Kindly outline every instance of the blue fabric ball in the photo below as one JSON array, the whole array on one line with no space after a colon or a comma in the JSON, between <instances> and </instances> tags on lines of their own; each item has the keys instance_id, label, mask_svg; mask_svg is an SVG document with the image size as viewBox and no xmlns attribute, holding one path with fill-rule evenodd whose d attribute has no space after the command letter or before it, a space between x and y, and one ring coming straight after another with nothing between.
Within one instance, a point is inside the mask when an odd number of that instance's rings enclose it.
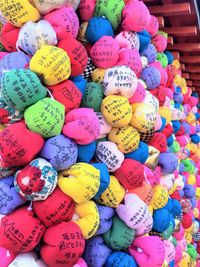
<instances>
[{"instance_id":1,"label":"blue fabric ball","mask_svg":"<svg viewBox=\"0 0 200 267\"><path fill-rule=\"evenodd\" d=\"M173 143L173 136L171 135L167 140L167 146L170 147Z\"/></svg>"},{"instance_id":2,"label":"blue fabric ball","mask_svg":"<svg viewBox=\"0 0 200 267\"><path fill-rule=\"evenodd\" d=\"M172 209L172 200L173 199L169 198L167 204L162 208L165 209L170 213Z\"/></svg>"},{"instance_id":3,"label":"blue fabric ball","mask_svg":"<svg viewBox=\"0 0 200 267\"><path fill-rule=\"evenodd\" d=\"M126 253L122 252L114 252L114 253L110 255L107 259L106 264L105 262L105 267L133 267L137 267L137 265L135 261L131 256Z\"/></svg>"},{"instance_id":4,"label":"blue fabric ball","mask_svg":"<svg viewBox=\"0 0 200 267\"><path fill-rule=\"evenodd\" d=\"M185 167L183 163L180 163L179 166L179 171L181 175L185 170Z\"/></svg>"},{"instance_id":5,"label":"blue fabric ball","mask_svg":"<svg viewBox=\"0 0 200 267\"><path fill-rule=\"evenodd\" d=\"M195 197L194 197L190 199L192 205L192 209L194 209L196 205L197 200L196 199Z\"/></svg>"},{"instance_id":6,"label":"blue fabric ball","mask_svg":"<svg viewBox=\"0 0 200 267\"><path fill-rule=\"evenodd\" d=\"M108 169L105 163L92 163L91 165L93 166L100 171L100 186L98 191L94 197L95 199L99 198L100 195L106 190L109 185L110 181L110 176L108 170Z\"/></svg>"},{"instance_id":7,"label":"blue fabric ball","mask_svg":"<svg viewBox=\"0 0 200 267\"><path fill-rule=\"evenodd\" d=\"M196 144L198 144L200 142L200 138L198 134L194 134L189 137L191 137L191 141Z\"/></svg>"},{"instance_id":8,"label":"blue fabric ball","mask_svg":"<svg viewBox=\"0 0 200 267\"><path fill-rule=\"evenodd\" d=\"M175 135L180 129L181 125L180 121L176 120L174 120L173 122L172 120L172 125L174 132Z\"/></svg>"},{"instance_id":9,"label":"blue fabric ball","mask_svg":"<svg viewBox=\"0 0 200 267\"><path fill-rule=\"evenodd\" d=\"M158 232L162 233L164 231L169 227L170 223L170 214L167 210L162 208L163 209L158 209L153 212L153 229Z\"/></svg>"},{"instance_id":10,"label":"blue fabric ball","mask_svg":"<svg viewBox=\"0 0 200 267\"><path fill-rule=\"evenodd\" d=\"M173 100L176 102L181 104L183 101L183 97L182 93L178 92L175 92L173 95Z\"/></svg>"},{"instance_id":11,"label":"blue fabric ball","mask_svg":"<svg viewBox=\"0 0 200 267\"><path fill-rule=\"evenodd\" d=\"M174 105L175 108L180 109L181 105L180 103L175 102Z\"/></svg>"},{"instance_id":12,"label":"blue fabric ball","mask_svg":"<svg viewBox=\"0 0 200 267\"><path fill-rule=\"evenodd\" d=\"M169 267L174 267L175 265L175 261L174 260L169 263Z\"/></svg>"},{"instance_id":13,"label":"blue fabric ball","mask_svg":"<svg viewBox=\"0 0 200 267\"><path fill-rule=\"evenodd\" d=\"M166 119L163 117L161 117L162 122L162 126L161 127L157 132L162 132L166 125Z\"/></svg>"},{"instance_id":14,"label":"blue fabric ball","mask_svg":"<svg viewBox=\"0 0 200 267\"><path fill-rule=\"evenodd\" d=\"M184 192L184 194L186 198L190 198L190 199L194 197L195 197L196 191L193 185L187 184L186 184L183 190Z\"/></svg>"},{"instance_id":15,"label":"blue fabric ball","mask_svg":"<svg viewBox=\"0 0 200 267\"><path fill-rule=\"evenodd\" d=\"M83 95L84 95L86 88L87 82L80 74L79 76L73 77L70 78L73 83L74 81L74 83L80 91L82 94Z\"/></svg>"},{"instance_id":16,"label":"blue fabric ball","mask_svg":"<svg viewBox=\"0 0 200 267\"><path fill-rule=\"evenodd\" d=\"M196 92L192 92L191 96L198 98L199 98L198 93Z\"/></svg>"},{"instance_id":17,"label":"blue fabric ball","mask_svg":"<svg viewBox=\"0 0 200 267\"><path fill-rule=\"evenodd\" d=\"M175 221L174 217L172 213L170 213L170 222L173 226L173 230L175 227Z\"/></svg>"},{"instance_id":18,"label":"blue fabric ball","mask_svg":"<svg viewBox=\"0 0 200 267\"><path fill-rule=\"evenodd\" d=\"M125 158L127 158L131 159L136 160L143 164L144 163L145 163L148 157L149 152L148 145L145 143L141 141L140 141L138 149L132 152L125 154Z\"/></svg>"},{"instance_id":19,"label":"blue fabric ball","mask_svg":"<svg viewBox=\"0 0 200 267\"><path fill-rule=\"evenodd\" d=\"M177 86L176 88L175 86L175 92L181 93L182 91L181 87Z\"/></svg>"},{"instance_id":20,"label":"blue fabric ball","mask_svg":"<svg viewBox=\"0 0 200 267\"><path fill-rule=\"evenodd\" d=\"M93 17L93 18L89 20L85 35L85 39L90 43L93 44L98 41L101 37L105 36L109 36L114 37L114 32L111 23L106 18L100 17Z\"/></svg>"},{"instance_id":21,"label":"blue fabric ball","mask_svg":"<svg viewBox=\"0 0 200 267\"><path fill-rule=\"evenodd\" d=\"M196 112L198 113L195 113L196 120L198 120L200 117L200 113Z\"/></svg>"},{"instance_id":22,"label":"blue fabric ball","mask_svg":"<svg viewBox=\"0 0 200 267\"><path fill-rule=\"evenodd\" d=\"M144 49L146 49L151 40L151 35L145 30L137 33L140 41L140 47L139 52L142 53Z\"/></svg>"},{"instance_id":23,"label":"blue fabric ball","mask_svg":"<svg viewBox=\"0 0 200 267\"><path fill-rule=\"evenodd\" d=\"M181 125L182 125L186 134L190 134L190 127L189 123L188 123L185 121L183 121Z\"/></svg>"},{"instance_id":24,"label":"blue fabric ball","mask_svg":"<svg viewBox=\"0 0 200 267\"><path fill-rule=\"evenodd\" d=\"M88 162L86 163L90 162L94 155L96 150L96 143L95 141L91 143L86 145L78 145L78 157L77 161L80 162Z\"/></svg>"},{"instance_id":25,"label":"blue fabric ball","mask_svg":"<svg viewBox=\"0 0 200 267\"><path fill-rule=\"evenodd\" d=\"M171 213L172 213L174 217L179 216L180 216L180 215L182 212L182 207L179 201L175 199L172 199L171 202L172 204L172 208Z\"/></svg>"},{"instance_id":26,"label":"blue fabric ball","mask_svg":"<svg viewBox=\"0 0 200 267\"><path fill-rule=\"evenodd\" d=\"M149 65L150 64L156 61L157 53L157 51L154 45L150 43L149 43L147 47L148 48L146 48L142 51L141 56L145 56L148 60Z\"/></svg>"},{"instance_id":27,"label":"blue fabric ball","mask_svg":"<svg viewBox=\"0 0 200 267\"><path fill-rule=\"evenodd\" d=\"M174 62L174 57L172 53L171 52L167 50L166 52L165 50L164 54L167 56L168 60L168 65L172 64L173 60Z\"/></svg>"}]
</instances>

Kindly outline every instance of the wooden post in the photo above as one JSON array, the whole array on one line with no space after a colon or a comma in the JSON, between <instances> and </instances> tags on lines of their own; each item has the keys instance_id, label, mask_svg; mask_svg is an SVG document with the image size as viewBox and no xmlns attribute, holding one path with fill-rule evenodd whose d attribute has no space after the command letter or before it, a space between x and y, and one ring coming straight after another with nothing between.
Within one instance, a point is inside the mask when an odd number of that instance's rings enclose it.
<instances>
[{"instance_id":1,"label":"wooden post","mask_svg":"<svg viewBox=\"0 0 200 267\"><path fill-rule=\"evenodd\" d=\"M181 51L200 51L200 43L184 43L172 44L168 43L168 47L166 47L170 50Z\"/></svg>"},{"instance_id":2,"label":"wooden post","mask_svg":"<svg viewBox=\"0 0 200 267\"><path fill-rule=\"evenodd\" d=\"M193 80L197 80L200 81L200 74L190 74L190 78Z\"/></svg>"},{"instance_id":3,"label":"wooden post","mask_svg":"<svg viewBox=\"0 0 200 267\"><path fill-rule=\"evenodd\" d=\"M187 80L187 86L193 86L193 82L191 80Z\"/></svg>"},{"instance_id":4,"label":"wooden post","mask_svg":"<svg viewBox=\"0 0 200 267\"><path fill-rule=\"evenodd\" d=\"M158 22L159 24L159 28L164 27L164 18L162 17L157 17Z\"/></svg>"},{"instance_id":5,"label":"wooden post","mask_svg":"<svg viewBox=\"0 0 200 267\"><path fill-rule=\"evenodd\" d=\"M173 48L173 37L169 36L167 40L168 45L172 46Z\"/></svg>"},{"instance_id":6,"label":"wooden post","mask_svg":"<svg viewBox=\"0 0 200 267\"><path fill-rule=\"evenodd\" d=\"M200 73L200 67L196 66L187 66L186 69L187 72L194 73Z\"/></svg>"},{"instance_id":7,"label":"wooden post","mask_svg":"<svg viewBox=\"0 0 200 267\"><path fill-rule=\"evenodd\" d=\"M187 73L182 73L182 77L186 79L190 79L190 75Z\"/></svg>"},{"instance_id":8,"label":"wooden post","mask_svg":"<svg viewBox=\"0 0 200 267\"><path fill-rule=\"evenodd\" d=\"M171 35L176 36L196 36L198 30L196 26L190 26L186 27L165 27L161 30L165 32L166 32Z\"/></svg>"},{"instance_id":9,"label":"wooden post","mask_svg":"<svg viewBox=\"0 0 200 267\"><path fill-rule=\"evenodd\" d=\"M182 15L191 14L191 10L190 3L180 3L176 4L160 5L154 6L150 6L148 7L151 14L158 15L158 14L162 16L167 16Z\"/></svg>"},{"instance_id":10,"label":"wooden post","mask_svg":"<svg viewBox=\"0 0 200 267\"><path fill-rule=\"evenodd\" d=\"M199 64L200 62L200 56L182 56L180 60L182 60L180 61L184 63L188 63Z\"/></svg>"}]
</instances>

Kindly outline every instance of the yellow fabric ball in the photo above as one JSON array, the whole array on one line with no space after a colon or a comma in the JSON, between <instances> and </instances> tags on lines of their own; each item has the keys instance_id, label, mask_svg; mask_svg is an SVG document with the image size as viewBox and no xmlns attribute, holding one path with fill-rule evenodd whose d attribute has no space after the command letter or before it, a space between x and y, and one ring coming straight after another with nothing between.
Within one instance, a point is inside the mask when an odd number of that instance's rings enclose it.
<instances>
[{"instance_id":1,"label":"yellow fabric ball","mask_svg":"<svg viewBox=\"0 0 200 267\"><path fill-rule=\"evenodd\" d=\"M191 185L195 185L196 183L196 179L195 175L190 174L188 178L188 179L187 183Z\"/></svg>"},{"instance_id":2,"label":"yellow fabric ball","mask_svg":"<svg viewBox=\"0 0 200 267\"><path fill-rule=\"evenodd\" d=\"M158 112L160 115L162 117L166 119L166 125L168 125L171 121L172 117L172 113L170 109L167 107L163 106L161 107L160 107Z\"/></svg>"},{"instance_id":3,"label":"yellow fabric ball","mask_svg":"<svg viewBox=\"0 0 200 267\"><path fill-rule=\"evenodd\" d=\"M34 72L39 76L42 76L43 80L46 85L55 85L62 82L62 81L67 80L71 73L71 69L70 60L67 54L63 49L49 45L43 45L35 54L32 58L30 62L30 69Z\"/></svg>"},{"instance_id":4,"label":"yellow fabric ball","mask_svg":"<svg viewBox=\"0 0 200 267\"><path fill-rule=\"evenodd\" d=\"M150 205L155 209L159 209L163 207L167 204L168 200L168 192L165 188L160 185L157 185L153 187L153 197Z\"/></svg>"},{"instance_id":5,"label":"yellow fabric ball","mask_svg":"<svg viewBox=\"0 0 200 267\"><path fill-rule=\"evenodd\" d=\"M156 148L152 146L148 146L148 148L149 152L148 157L145 163L145 165L152 169L155 169L158 163L158 162L160 151L156 149Z\"/></svg>"},{"instance_id":6,"label":"yellow fabric ball","mask_svg":"<svg viewBox=\"0 0 200 267\"><path fill-rule=\"evenodd\" d=\"M75 217L77 213L79 218L76 221L75 219L75 223L79 226L82 231L83 235L84 238L87 239L91 238L95 233L97 230L99 226L100 219L98 210L95 203L92 201L87 201L76 206L76 211Z\"/></svg>"},{"instance_id":7,"label":"yellow fabric ball","mask_svg":"<svg viewBox=\"0 0 200 267\"><path fill-rule=\"evenodd\" d=\"M187 253L183 251L182 255L182 259L179 261L178 266L181 267L190 267L191 266L191 262L192 262L190 257L188 253L187 255Z\"/></svg>"},{"instance_id":8,"label":"yellow fabric ball","mask_svg":"<svg viewBox=\"0 0 200 267\"><path fill-rule=\"evenodd\" d=\"M132 112L131 107L129 103L128 99L122 96L111 95L109 96L108 96L102 101L101 110L102 113L107 122L113 127L125 127L130 123L132 116Z\"/></svg>"},{"instance_id":9,"label":"yellow fabric ball","mask_svg":"<svg viewBox=\"0 0 200 267\"><path fill-rule=\"evenodd\" d=\"M128 127L120 128L112 128L108 136L109 141L115 142L119 150L123 153L129 153L137 149L139 145L140 139L140 135L138 131L133 127L131 126L126 126Z\"/></svg>"},{"instance_id":10,"label":"yellow fabric ball","mask_svg":"<svg viewBox=\"0 0 200 267\"><path fill-rule=\"evenodd\" d=\"M101 195L98 199L98 202L102 205L103 205L115 208L120 204L123 199L125 194L125 190L124 188L119 182L115 176L111 175L110 178L110 183L108 187Z\"/></svg>"},{"instance_id":11,"label":"yellow fabric ball","mask_svg":"<svg viewBox=\"0 0 200 267\"><path fill-rule=\"evenodd\" d=\"M199 217L199 212L198 208L194 208L193 211L194 217L197 218Z\"/></svg>"},{"instance_id":12,"label":"yellow fabric ball","mask_svg":"<svg viewBox=\"0 0 200 267\"><path fill-rule=\"evenodd\" d=\"M106 69L103 69L97 68L92 72L91 77L93 82L101 83L103 80L105 75Z\"/></svg>"},{"instance_id":13,"label":"yellow fabric ball","mask_svg":"<svg viewBox=\"0 0 200 267\"><path fill-rule=\"evenodd\" d=\"M36 8L32 5L31 6L31 1L27 0L1 0L0 3L0 9L3 15L6 19L8 21L12 24L17 27L22 27L23 24L29 21L33 21L34 22L39 20L40 18L40 14Z\"/></svg>"},{"instance_id":14,"label":"yellow fabric ball","mask_svg":"<svg viewBox=\"0 0 200 267\"><path fill-rule=\"evenodd\" d=\"M70 168L59 173L58 180L58 185L61 190L66 194L72 198L75 202L80 203L84 202L93 198L97 192L99 188L100 184L100 171L96 169L96 168L89 164L80 162L82 163L77 163L70 167Z\"/></svg>"},{"instance_id":15,"label":"yellow fabric ball","mask_svg":"<svg viewBox=\"0 0 200 267\"><path fill-rule=\"evenodd\" d=\"M132 118L130 124L134 127L139 131L143 133L146 133L150 131L155 128L156 118L156 112L154 108L150 105L141 103L136 103L131 105L132 109L132 114L133 112Z\"/></svg>"}]
</instances>

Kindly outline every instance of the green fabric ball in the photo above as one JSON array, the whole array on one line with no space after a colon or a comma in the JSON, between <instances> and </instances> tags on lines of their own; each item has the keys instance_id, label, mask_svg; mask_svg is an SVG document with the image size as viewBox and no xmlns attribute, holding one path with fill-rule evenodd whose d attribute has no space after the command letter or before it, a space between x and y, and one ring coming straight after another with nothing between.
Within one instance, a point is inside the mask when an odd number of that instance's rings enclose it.
<instances>
[{"instance_id":1,"label":"green fabric ball","mask_svg":"<svg viewBox=\"0 0 200 267\"><path fill-rule=\"evenodd\" d=\"M122 11L125 5L123 0L107 0L101 1L103 0L97 0L95 12L95 16L97 17L100 16L104 16L109 20L112 25L114 30L116 30L121 22Z\"/></svg>"},{"instance_id":2,"label":"green fabric ball","mask_svg":"<svg viewBox=\"0 0 200 267\"><path fill-rule=\"evenodd\" d=\"M185 159L180 161L182 162L180 163L183 163L185 167L185 172L190 172L188 173L193 174L195 170L195 168L193 164L191 163L190 159Z\"/></svg>"},{"instance_id":3,"label":"green fabric ball","mask_svg":"<svg viewBox=\"0 0 200 267\"><path fill-rule=\"evenodd\" d=\"M104 240L107 245L113 249L118 250L120 250L128 248L132 243L135 237L135 231L134 229L130 229L116 214L113 218L112 225L111 229L103 235Z\"/></svg>"},{"instance_id":4,"label":"green fabric ball","mask_svg":"<svg viewBox=\"0 0 200 267\"><path fill-rule=\"evenodd\" d=\"M46 138L49 138L60 134L64 123L65 113L65 108L62 104L57 101L50 98L44 98L28 108L26 110L24 114L25 121L27 125L30 130L39 134Z\"/></svg>"},{"instance_id":5,"label":"green fabric ball","mask_svg":"<svg viewBox=\"0 0 200 267\"><path fill-rule=\"evenodd\" d=\"M83 97L81 107L93 108L95 112L99 112L100 110L101 105L103 97L103 92L102 85L98 83L92 82L87 84L86 90Z\"/></svg>"},{"instance_id":6,"label":"green fabric ball","mask_svg":"<svg viewBox=\"0 0 200 267\"><path fill-rule=\"evenodd\" d=\"M39 79L36 74L31 71L27 69L14 69L10 71L3 74L1 82L2 92L2 97L5 103L9 106L13 107L17 110L22 111L27 107L33 104L42 99L47 95L47 91L46 89L41 83Z\"/></svg>"},{"instance_id":7,"label":"green fabric ball","mask_svg":"<svg viewBox=\"0 0 200 267\"><path fill-rule=\"evenodd\" d=\"M166 68L168 64L168 60L167 56L163 53L157 53L157 58L156 58L161 64L163 68Z\"/></svg>"},{"instance_id":8,"label":"green fabric ball","mask_svg":"<svg viewBox=\"0 0 200 267\"><path fill-rule=\"evenodd\" d=\"M197 257L197 255L198 255L196 250L194 246L192 244L188 244L187 247L187 253L189 254L193 261L195 261Z\"/></svg>"},{"instance_id":9,"label":"green fabric ball","mask_svg":"<svg viewBox=\"0 0 200 267\"><path fill-rule=\"evenodd\" d=\"M161 234L163 238L163 239L168 240L172 234L174 230L173 227L173 225L170 221L170 224L168 228L163 232Z\"/></svg>"},{"instance_id":10,"label":"green fabric ball","mask_svg":"<svg viewBox=\"0 0 200 267\"><path fill-rule=\"evenodd\" d=\"M176 153L180 151L180 146L178 142L176 141L172 142L174 143L169 147L170 152Z\"/></svg>"}]
</instances>

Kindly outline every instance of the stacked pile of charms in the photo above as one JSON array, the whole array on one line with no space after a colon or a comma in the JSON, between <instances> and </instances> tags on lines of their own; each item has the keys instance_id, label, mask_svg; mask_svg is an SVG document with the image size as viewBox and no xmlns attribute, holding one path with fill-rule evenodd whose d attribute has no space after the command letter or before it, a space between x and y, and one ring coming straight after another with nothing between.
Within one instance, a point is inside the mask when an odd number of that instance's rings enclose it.
<instances>
[{"instance_id":1,"label":"stacked pile of charms","mask_svg":"<svg viewBox=\"0 0 200 267\"><path fill-rule=\"evenodd\" d=\"M187 86L186 81L181 75L180 64L167 49L167 34L159 30L158 22L141 0L0 0L1 15L0 74L1 83L0 103L0 267L7 267L88 267L173 267L200 266L200 112L198 112L198 95Z\"/></svg>"}]
</instances>

